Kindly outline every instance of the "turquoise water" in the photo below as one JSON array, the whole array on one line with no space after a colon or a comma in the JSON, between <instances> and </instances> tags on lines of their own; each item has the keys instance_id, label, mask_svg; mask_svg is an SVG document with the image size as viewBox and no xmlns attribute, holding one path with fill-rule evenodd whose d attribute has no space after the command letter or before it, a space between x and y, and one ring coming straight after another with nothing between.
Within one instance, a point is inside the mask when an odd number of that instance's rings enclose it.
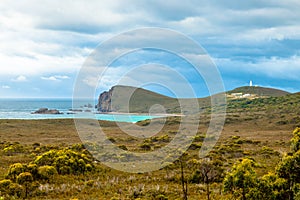
<instances>
[{"instance_id":1,"label":"turquoise water","mask_svg":"<svg viewBox=\"0 0 300 200\"><path fill-rule=\"evenodd\" d=\"M130 122L134 123L138 121L160 117L159 116L141 115L115 114L94 114L95 110L96 111L94 107L87 107L88 103L95 105L95 102L88 102L83 100L77 108L84 112L76 112L76 114L68 114L72 108L72 99L0 99L0 119L55 119L90 118L100 120L114 121L123 122ZM30 114L40 108L57 109L64 114Z\"/></svg>"}]
</instances>

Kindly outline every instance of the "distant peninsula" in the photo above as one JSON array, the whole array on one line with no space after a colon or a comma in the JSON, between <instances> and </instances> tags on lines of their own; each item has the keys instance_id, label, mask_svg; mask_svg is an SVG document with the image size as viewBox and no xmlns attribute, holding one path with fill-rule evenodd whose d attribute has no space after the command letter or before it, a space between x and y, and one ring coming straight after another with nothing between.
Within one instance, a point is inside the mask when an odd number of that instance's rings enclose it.
<instances>
[{"instance_id":1,"label":"distant peninsula","mask_svg":"<svg viewBox=\"0 0 300 200\"><path fill-rule=\"evenodd\" d=\"M129 86L118 85L114 86L107 91L102 92L99 96L96 108L98 112L103 113L117 112L124 113L148 113L151 106L157 104L161 105L165 108L165 112L169 114L181 113L180 105L178 99L170 97L147 90L146 89ZM230 91L226 91L226 96L228 100L240 98L244 98L253 99L258 98L279 97L284 96L290 94L290 93L282 90L270 88L255 86L243 86ZM202 98L198 98L199 105L200 109L206 108L210 106L211 102L209 97ZM189 101L192 99L186 98L180 100Z\"/></svg>"}]
</instances>

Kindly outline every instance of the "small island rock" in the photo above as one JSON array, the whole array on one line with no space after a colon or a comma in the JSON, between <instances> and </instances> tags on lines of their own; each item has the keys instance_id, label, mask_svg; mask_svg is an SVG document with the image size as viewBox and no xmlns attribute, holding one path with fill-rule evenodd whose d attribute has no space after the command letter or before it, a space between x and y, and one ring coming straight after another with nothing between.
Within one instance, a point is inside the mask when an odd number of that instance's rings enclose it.
<instances>
[{"instance_id":1,"label":"small island rock","mask_svg":"<svg viewBox=\"0 0 300 200\"><path fill-rule=\"evenodd\" d=\"M64 114L62 113L56 109L50 109L50 110L47 108L41 108L36 111L31 114Z\"/></svg>"}]
</instances>

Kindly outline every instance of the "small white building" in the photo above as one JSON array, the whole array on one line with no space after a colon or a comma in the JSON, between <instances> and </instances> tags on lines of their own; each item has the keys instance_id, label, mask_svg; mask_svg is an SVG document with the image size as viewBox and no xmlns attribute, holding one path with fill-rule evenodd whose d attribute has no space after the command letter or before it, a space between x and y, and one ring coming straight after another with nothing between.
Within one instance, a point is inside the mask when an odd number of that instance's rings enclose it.
<instances>
[{"instance_id":1,"label":"small white building","mask_svg":"<svg viewBox=\"0 0 300 200\"><path fill-rule=\"evenodd\" d=\"M237 97L242 97L243 95L243 93L231 93L232 96Z\"/></svg>"},{"instance_id":2,"label":"small white building","mask_svg":"<svg viewBox=\"0 0 300 200\"><path fill-rule=\"evenodd\" d=\"M242 95L242 99L243 98L251 97L251 94L246 94Z\"/></svg>"}]
</instances>

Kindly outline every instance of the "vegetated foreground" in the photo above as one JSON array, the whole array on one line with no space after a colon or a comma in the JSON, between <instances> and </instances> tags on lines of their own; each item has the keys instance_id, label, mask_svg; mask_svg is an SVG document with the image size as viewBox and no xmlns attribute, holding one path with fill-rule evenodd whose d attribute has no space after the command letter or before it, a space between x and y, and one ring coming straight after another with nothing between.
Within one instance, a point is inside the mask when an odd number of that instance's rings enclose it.
<instances>
[{"instance_id":1,"label":"vegetated foreground","mask_svg":"<svg viewBox=\"0 0 300 200\"><path fill-rule=\"evenodd\" d=\"M229 102L227 119L221 136L217 144L206 159L199 159L198 153L204 138L209 122L209 110L202 115L198 133L188 151L180 158L163 169L151 172L138 174L131 174L111 169L96 161L81 143L76 131L73 120L0 120L0 192L0 198L9 199L124 199L252 199L299 199L300 150L300 130L295 128L300 125L298 109L299 94L282 97L259 99L239 99ZM124 134L114 122L98 121L109 140L123 149L135 152L149 152L167 145L177 133L181 117L169 117L166 122L163 129L156 135L146 139L140 139ZM143 127L147 127L149 120L136 123ZM154 119L155 123L162 123L160 119ZM130 157L130 152L123 157ZM123 159L119 157L114 159Z\"/></svg>"}]
</instances>

